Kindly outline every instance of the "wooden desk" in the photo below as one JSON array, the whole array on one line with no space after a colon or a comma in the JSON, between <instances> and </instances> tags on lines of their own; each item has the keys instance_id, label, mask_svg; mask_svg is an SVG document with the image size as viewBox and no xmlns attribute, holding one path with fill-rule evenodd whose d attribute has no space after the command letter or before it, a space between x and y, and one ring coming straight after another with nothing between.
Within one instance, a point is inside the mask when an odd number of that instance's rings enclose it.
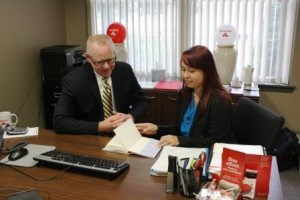
<instances>
[{"instance_id":1,"label":"wooden desk","mask_svg":"<svg viewBox=\"0 0 300 200\"><path fill-rule=\"evenodd\" d=\"M231 87L229 91L230 94L234 103L236 103L241 97L245 97L249 98L258 103L259 103L259 96L260 98L259 90L245 90L244 85L240 88L235 88ZM258 88L257 84L253 83L253 86L256 88Z\"/></svg>"},{"instance_id":2,"label":"wooden desk","mask_svg":"<svg viewBox=\"0 0 300 200\"><path fill-rule=\"evenodd\" d=\"M145 81L140 81L141 86L144 90L149 101L150 105L146 116L140 121L145 122L150 122L156 124L169 124L173 122L176 114L176 103L178 92L180 90L174 89L153 89L157 82ZM238 100L242 97L246 97L258 103L259 103L259 96L260 98L259 90L252 91L244 89L244 84L239 88L228 87L228 92L230 93L233 103L237 103ZM253 82L252 88L258 88L257 84Z\"/></svg>"},{"instance_id":3,"label":"wooden desk","mask_svg":"<svg viewBox=\"0 0 300 200\"><path fill-rule=\"evenodd\" d=\"M158 177L150 176L150 168L156 160L132 155L126 155L101 151L110 138L88 135L59 135L50 130L40 129L39 136L33 137L5 140L4 147L9 147L19 142L26 141L33 144L54 145L59 150L105 158L124 160L130 164L129 169L112 181L108 179L76 173L69 171L63 173L55 179L48 181L36 181L6 166L0 165L0 175L1 179L0 188L18 188L22 190L33 188L39 192L43 199L61 200L66 199L126 199L157 199L185 199L177 192L173 194L169 194L165 192L166 181L166 177ZM35 166L31 168L15 167L18 169L37 178L46 178L56 175L60 170L53 168ZM275 159L275 164L273 164L270 188L272 198L268 199L282 199L282 193L280 179ZM0 191L0 199L2 199L4 194L12 193L15 191L9 190Z\"/></svg>"}]
</instances>

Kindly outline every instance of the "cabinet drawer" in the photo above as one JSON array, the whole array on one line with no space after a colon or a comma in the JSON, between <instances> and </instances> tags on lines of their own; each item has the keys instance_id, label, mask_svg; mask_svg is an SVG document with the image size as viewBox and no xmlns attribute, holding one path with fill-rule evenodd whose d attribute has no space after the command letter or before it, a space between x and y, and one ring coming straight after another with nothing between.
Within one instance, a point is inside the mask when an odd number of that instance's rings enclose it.
<instances>
[{"instance_id":1,"label":"cabinet drawer","mask_svg":"<svg viewBox=\"0 0 300 200\"><path fill-rule=\"evenodd\" d=\"M161 119L160 116L161 102L161 98L160 94L154 91L149 90L145 90L146 95L149 102L149 107L146 115L143 119L142 122L148 122L156 124L160 124Z\"/></svg>"},{"instance_id":2,"label":"cabinet drawer","mask_svg":"<svg viewBox=\"0 0 300 200\"><path fill-rule=\"evenodd\" d=\"M177 92L162 92L161 95L161 105L162 103L161 110L161 124L168 124L172 123L175 119L176 111L177 98L178 94Z\"/></svg>"}]
</instances>

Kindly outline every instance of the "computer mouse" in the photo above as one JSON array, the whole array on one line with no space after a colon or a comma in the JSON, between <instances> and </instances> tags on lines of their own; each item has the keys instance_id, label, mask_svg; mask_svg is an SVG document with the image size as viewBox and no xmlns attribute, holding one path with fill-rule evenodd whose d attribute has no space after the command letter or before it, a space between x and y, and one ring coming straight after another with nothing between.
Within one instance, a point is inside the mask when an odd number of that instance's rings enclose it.
<instances>
[{"instance_id":1,"label":"computer mouse","mask_svg":"<svg viewBox=\"0 0 300 200\"><path fill-rule=\"evenodd\" d=\"M12 152L12 154L11 152L8 158L8 160L13 161L15 161L23 157L28 154L28 150L25 148L21 148L17 150Z\"/></svg>"}]
</instances>

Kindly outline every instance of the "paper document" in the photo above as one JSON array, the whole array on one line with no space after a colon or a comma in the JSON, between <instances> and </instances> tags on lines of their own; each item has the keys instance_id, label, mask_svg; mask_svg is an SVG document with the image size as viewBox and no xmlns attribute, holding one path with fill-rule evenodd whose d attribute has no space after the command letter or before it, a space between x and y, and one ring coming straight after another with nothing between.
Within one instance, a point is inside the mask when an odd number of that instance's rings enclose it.
<instances>
[{"instance_id":1,"label":"paper document","mask_svg":"<svg viewBox=\"0 0 300 200\"><path fill-rule=\"evenodd\" d=\"M135 154L151 158L155 158L155 157L161 149L162 148L158 146L158 140L150 138L144 137L140 134L134 123L132 119L128 119L128 120L115 129L114 128L115 135L103 149L103 150L120 153L129 154Z\"/></svg>"},{"instance_id":2,"label":"paper document","mask_svg":"<svg viewBox=\"0 0 300 200\"><path fill-rule=\"evenodd\" d=\"M249 145L233 144L219 143L215 143L213 147L212 157L211 162L209 167L209 171L213 173L216 172L220 172L221 170L222 162L222 158L223 148L225 147L229 149L238 151L249 154L262 155L264 155L264 148L260 145Z\"/></svg>"},{"instance_id":3,"label":"paper document","mask_svg":"<svg viewBox=\"0 0 300 200\"><path fill-rule=\"evenodd\" d=\"M38 135L38 127L30 127L29 126L28 131L26 134L14 135L8 135L5 130L3 137L4 139L15 138L23 137L36 136Z\"/></svg>"},{"instance_id":4,"label":"paper document","mask_svg":"<svg viewBox=\"0 0 300 200\"><path fill-rule=\"evenodd\" d=\"M204 165L203 174L203 176L206 176L207 168L208 153L208 149L206 148L194 148L180 147L168 146L164 146L159 157L152 167L151 166L150 175L157 176L167 176L168 168L168 155L177 156L177 161L178 161L183 158L198 158L199 156L203 151L206 152L207 157L206 161Z\"/></svg>"}]
</instances>

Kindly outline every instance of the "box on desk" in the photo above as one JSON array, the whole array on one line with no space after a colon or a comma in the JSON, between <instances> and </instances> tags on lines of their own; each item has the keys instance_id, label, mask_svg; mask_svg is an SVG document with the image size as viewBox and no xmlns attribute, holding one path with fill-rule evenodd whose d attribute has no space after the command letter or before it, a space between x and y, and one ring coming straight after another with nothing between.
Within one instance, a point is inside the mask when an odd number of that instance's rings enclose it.
<instances>
[{"instance_id":1,"label":"box on desk","mask_svg":"<svg viewBox=\"0 0 300 200\"><path fill-rule=\"evenodd\" d=\"M152 69L152 82L160 81L164 81L165 79L165 70L163 69Z\"/></svg>"}]
</instances>

